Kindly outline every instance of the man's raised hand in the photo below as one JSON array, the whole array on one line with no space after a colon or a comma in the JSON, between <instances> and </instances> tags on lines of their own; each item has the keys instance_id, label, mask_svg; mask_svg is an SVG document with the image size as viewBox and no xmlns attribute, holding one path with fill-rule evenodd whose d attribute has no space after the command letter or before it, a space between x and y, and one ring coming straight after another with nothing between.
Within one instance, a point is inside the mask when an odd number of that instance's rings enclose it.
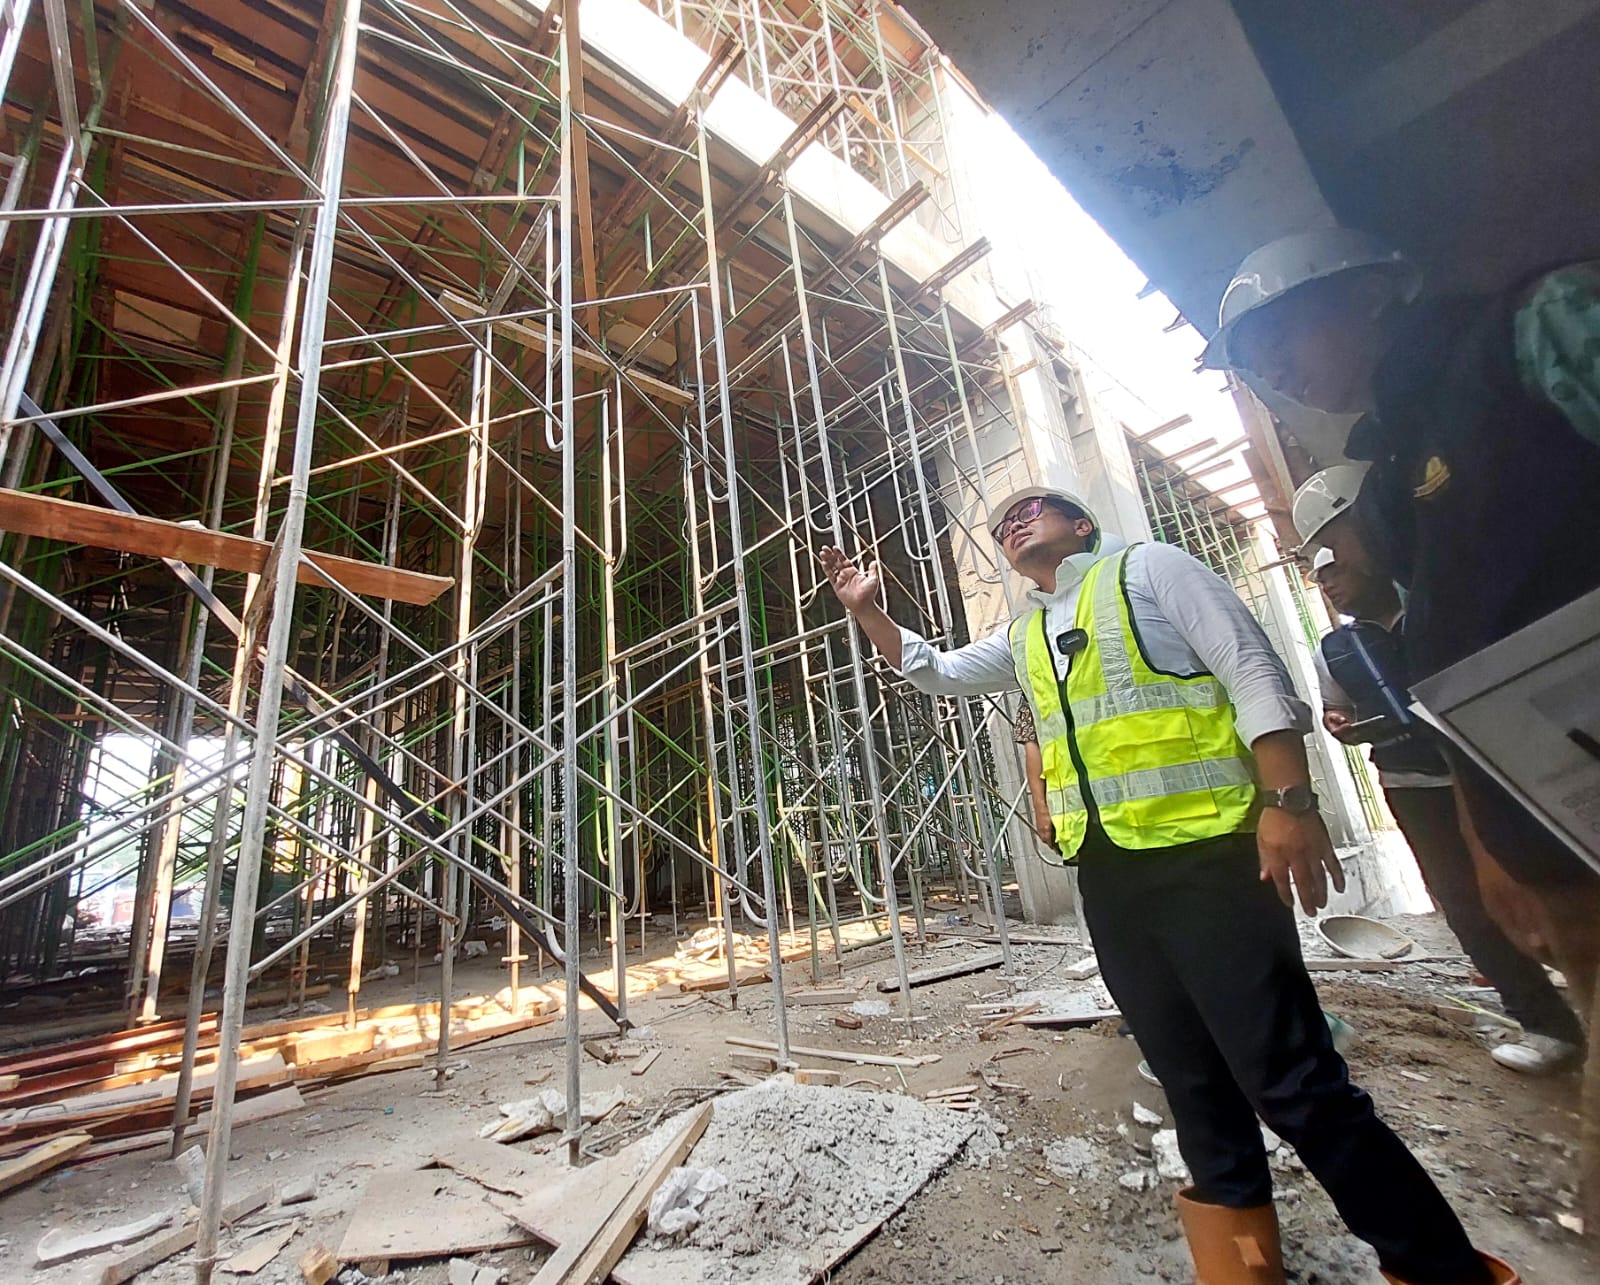
<instances>
[{"instance_id":1,"label":"man's raised hand","mask_svg":"<svg viewBox=\"0 0 1600 1285\"><path fill-rule=\"evenodd\" d=\"M877 604L881 583L877 561L872 561L863 572L837 548L829 546L820 549L819 558L823 569L836 596L844 607L854 615Z\"/></svg>"}]
</instances>

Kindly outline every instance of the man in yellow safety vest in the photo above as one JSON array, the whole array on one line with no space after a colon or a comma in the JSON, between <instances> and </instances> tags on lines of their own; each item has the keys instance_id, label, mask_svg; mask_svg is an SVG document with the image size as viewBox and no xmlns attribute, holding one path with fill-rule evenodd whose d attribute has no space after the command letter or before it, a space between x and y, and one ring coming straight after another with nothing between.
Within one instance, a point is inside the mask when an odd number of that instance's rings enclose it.
<instances>
[{"instance_id":1,"label":"man in yellow safety vest","mask_svg":"<svg viewBox=\"0 0 1600 1285\"><path fill-rule=\"evenodd\" d=\"M1518 1279L1505 1265L1477 1252L1431 1178L1348 1078L1302 960L1292 907L1295 889L1308 914L1326 905L1328 881L1342 891L1343 877L1311 788L1304 741L1313 719L1258 623L1228 585L1183 550L1166 544L1129 545L1103 532L1084 501L1052 487L1028 487L1009 496L992 513L992 530L1010 566L1037 585L1010 628L964 647L941 651L892 621L880 604L878 567L857 568L839 549L823 549L820 560L836 595L891 666L922 691L962 696L1021 689L1034 715L1055 846L1078 866L1082 900L1104 978L1166 1093L1193 1184L1176 1201L1200 1282L1206 1285L1280 1285L1284 1280L1271 1180L1257 1117L1291 1144L1330 1194L1351 1231L1372 1244L1389 1279L1413 1285L1486 1285Z\"/></svg>"}]
</instances>

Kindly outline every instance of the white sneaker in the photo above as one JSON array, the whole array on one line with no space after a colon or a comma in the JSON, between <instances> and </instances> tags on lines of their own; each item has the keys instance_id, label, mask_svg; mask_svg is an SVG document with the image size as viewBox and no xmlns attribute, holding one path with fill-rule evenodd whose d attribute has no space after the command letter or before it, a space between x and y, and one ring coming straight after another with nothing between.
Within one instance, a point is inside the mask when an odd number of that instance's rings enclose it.
<instances>
[{"instance_id":1,"label":"white sneaker","mask_svg":"<svg viewBox=\"0 0 1600 1285\"><path fill-rule=\"evenodd\" d=\"M1526 1033L1520 1042L1501 1043L1492 1050L1491 1056L1500 1065L1523 1074L1538 1075L1553 1073L1577 1062L1581 1058L1582 1048L1578 1045L1542 1034Z\"/></svg>"}]
</instances>

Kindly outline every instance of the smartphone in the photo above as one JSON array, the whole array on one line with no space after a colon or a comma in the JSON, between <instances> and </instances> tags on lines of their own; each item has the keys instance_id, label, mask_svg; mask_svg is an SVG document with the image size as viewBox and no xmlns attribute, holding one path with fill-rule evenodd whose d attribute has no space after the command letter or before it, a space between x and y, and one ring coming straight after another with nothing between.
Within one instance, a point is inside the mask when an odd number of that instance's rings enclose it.
<instances>
[{"instance_id":1,"label":"smartphone","mask_svg":"<svg viewBox=\"0 0 1600 1285\"><path fill-rule=\"evenodd\" d=\"M1342 735L1347 738L1351 737L1366 742L1392 738L1402 735L1407 729L1393 717L1389 715L1381 715L1349 724L1342 730Z\"/></svg>"}]
</instances>

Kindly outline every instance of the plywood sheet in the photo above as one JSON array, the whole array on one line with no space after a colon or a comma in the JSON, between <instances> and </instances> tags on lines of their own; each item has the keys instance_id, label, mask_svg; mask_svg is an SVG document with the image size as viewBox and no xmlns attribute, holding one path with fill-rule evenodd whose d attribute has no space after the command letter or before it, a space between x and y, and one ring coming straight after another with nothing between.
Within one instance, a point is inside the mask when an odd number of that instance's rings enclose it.
<instances>
[{"instance_id":1,"label":"plywood sheet","mask_svg":"<svg viewBox=\"0 0 1600 1285\"><path fill-rule=\"evenodd\" d=\"M508 1145L470 1136L459 1139L435 1149L432 1158L434 1164L448 1169L492 1190L518 1196L529 1195L550 1178L548 1160Z\"/></svg>"},{"instance_id":2,"label":"plywood sheet","mask_svg":"<svg viewBox=\"0 0 1600 1285\"><path fill-rule=\"evenodd\" d=\"M482 1188L446 1169L429 1169L375 1174L348 1226L336 1256L343 1262L357 1262L370 1259L408 1260L473 1254L530 1244L534 1236L485 1200Z\"/></svg>"}]
</instances>

